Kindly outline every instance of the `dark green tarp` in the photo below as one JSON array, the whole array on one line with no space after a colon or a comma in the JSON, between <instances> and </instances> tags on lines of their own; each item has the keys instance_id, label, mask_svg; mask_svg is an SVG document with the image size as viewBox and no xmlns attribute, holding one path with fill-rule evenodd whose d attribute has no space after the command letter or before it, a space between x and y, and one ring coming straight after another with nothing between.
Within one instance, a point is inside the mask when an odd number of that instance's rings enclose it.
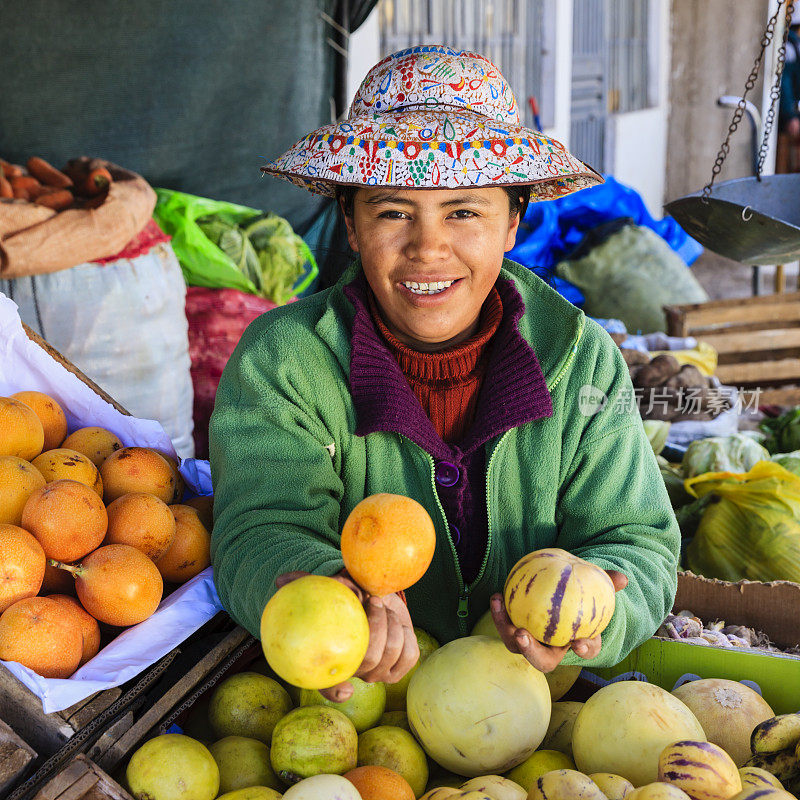
<instances>
[{"instance_id":1,"label":"dark green tarp","mask_svg":"<svg viewBox=\"0 0 800 800\"><path fill-rule=\"evenodd\" d=\"M275 157L312 129L330 122L341 61L326 39L340 40L321 12L357 28L377 0L232 0L14 0L0 3L0 157L19 162L36 153L60 166L69 158L84 154L107 158L144 175L154 185L271 210L287 218L302 235L325 227L319 216L325 202L290 184L259 175L263 157Z\"/></svg>"}]
</instances>

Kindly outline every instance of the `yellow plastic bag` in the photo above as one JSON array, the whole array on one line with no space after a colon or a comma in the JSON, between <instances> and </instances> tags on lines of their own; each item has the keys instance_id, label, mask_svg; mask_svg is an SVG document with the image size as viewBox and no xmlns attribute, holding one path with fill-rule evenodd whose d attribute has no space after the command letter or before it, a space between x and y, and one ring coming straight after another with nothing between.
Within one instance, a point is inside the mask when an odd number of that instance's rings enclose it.
<instances>
[{"instance_id":1,"label":"yellow plastic bag","mask_svg":"<svg viewBox=\"0 0 800 800\"><path fill-rule=\"evenodd\" d=\"M686 566L693 572L707 577L733 581L744 579L762 581L785 580L800 582L800 478L776 463L760 461L747 473L707 473L686 480L684 486L689 493L698 498L713 494L719 500L710 504L704 512L695 535L686 552Z\"/></svg>"},{"instance_id":2,"label":"yellow plastic bag","mask_svg":"<svg viewBox=\"0 0 800 800\"><path fill-rule=\"evenodd\" d=\"M718 361L718 354L715 348L709 344L701 341L692 349L661 351L654 351L650 353L651 359L661 354L670 355L676 359L681 366L688 364L695 366L701 373L707 377L713 375L717 367Z\"/></svg>"}]
</instances>

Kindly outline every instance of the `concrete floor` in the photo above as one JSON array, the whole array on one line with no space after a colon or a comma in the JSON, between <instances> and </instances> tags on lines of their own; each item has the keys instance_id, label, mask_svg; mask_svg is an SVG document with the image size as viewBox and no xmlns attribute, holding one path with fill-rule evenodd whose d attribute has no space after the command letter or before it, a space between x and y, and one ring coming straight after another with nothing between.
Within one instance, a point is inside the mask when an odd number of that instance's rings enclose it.
<instances>
[{"instance_id":1,"label":"concrete floor","mask_svg":"<svg viewBox=\"0 0 800 800\"><path fill-rule=\"evenodd\" d=\"M733 261L706 250L698 259L692 267L693 273L709 295L710 299L743 298L752 296L752 267ZM760 290L763 295L775 292L775 266L760 267ZM785 265L786 285L785 291L793 292L798 290L798 263Z\"/></svg>"}]
</instances>

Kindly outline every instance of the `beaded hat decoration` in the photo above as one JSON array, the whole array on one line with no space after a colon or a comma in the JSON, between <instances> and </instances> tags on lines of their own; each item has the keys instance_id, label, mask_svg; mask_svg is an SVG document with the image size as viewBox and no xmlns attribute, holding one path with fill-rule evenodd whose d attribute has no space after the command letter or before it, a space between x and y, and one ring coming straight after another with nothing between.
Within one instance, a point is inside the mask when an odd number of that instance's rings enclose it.
<instances>
[{"instance_id":1,"label":"beaded hat decoration","mask_svg":"<svg viewBox=\"0 0 800 800\"><path fill-rule=\"evenodd\" d=\"M521 124L518 107L511 89L497 67L481 55L438 45L409 48L388 56L371 69L360 86L346 119L323 127L311 133L262 170L321 195L333 196L335 185L383 186L409 188L444 188L531 185L531 200L551 199L603 182L602 176L568 152L561 143Z\"/></svg>"}]
</instances>

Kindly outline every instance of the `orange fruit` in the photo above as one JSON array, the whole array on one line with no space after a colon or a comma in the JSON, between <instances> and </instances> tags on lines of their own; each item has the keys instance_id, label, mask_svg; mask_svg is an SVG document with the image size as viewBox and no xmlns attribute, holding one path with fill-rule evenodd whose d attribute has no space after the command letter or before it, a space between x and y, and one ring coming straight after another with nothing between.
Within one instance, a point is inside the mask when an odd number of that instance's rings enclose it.
<instances>
[{"instance_id":1,"label":"orange fruit","mask_svg":"<svg viewBox=\"0 0 800 800\"><path fill-rule=\"evenodd\" d=\"M127 544L137 548L154 561L164 555L174 540L176 528L175 518L169 507L156 496L144 493L129 493L118 498L107 507L108 519L108 530L103 544Z\"/></svg>"},{"instance_id":2,"label":"orange fruit","mask_svg":"<svg viewBox=\"0 0 800 800\"><path fill-rule=\"evenodd\" d=\"M61 446L81 453L86 456L99 468L107 457L117 450L122 449L123 443L115 434L101 427L90 426L78 429L65 438Z\"/></svg>"},{"instance_id":3,"label":"orange fruit","mask_svg":"<svg viewBox=\"0 0 800 800\"><path fill-rule=\"evenodd\" d=\"M61 594L53 594L46 597L61 604L73 618L81 630L83 641L83 647L79 666L83 665L96 655L100 648L101 635L98 623L81 605L79 601L73 597Z\"/></svg>"},{"instance_id":4,"label":"orange fruit","mask_svg":"<svg viewBox=\"0 0 800 800\"><path fill-rule=\"evenodd\" d=\"M343 777L351 782L361 795L362 800L415 800L415 794L409 783L398 773L388 767L373 765L375 766L361 766L344 773Z\"/></svg>"},{"instance_id":5,"label":"orange fruit","mask_svg":"<svg viewBox=\"0 0 800 800\"><path fill-rule=\"evenodd\" d=\"M40 419L30 407L21 401L8 397L0 397L0 455L11 455L30 461L42 451L44 442L44 430Z\"/></svg>"},{"instance_id":6,"label":"orange fruit","mask_svg":"<svg viewBox=\"0 0 800 800\"><path fill-rule=\"evenodd\" d=\"M124 544L113 544L100 547L86 556L78 566L71 568L75 577L77 594L82 606L96 619L107 624L122 627L137 624L152 615L158 606L163 593L163 582L158 570L151 559L135 548Z\"/></svg>"},{"instance_id":7,"label":"orange fruit","mask_svg":"<svg viewBox=\"0 0 800 800\"><path fill-rule=\"evenodd\" d=\"M426 571L433 557L436 536L433 522L424 507L410 497L380 492L367 497L356 505L344 523L341 538L341 551L345 566L356 583L373 595L382 596L403 590L416 583Z\"/></svg>"},{"instance_id":8,"label":"orange fruit","mask_svg":"<svg viewBox=\"0 0 800 800\"><path fill-rule=\"evenodd\" d=\"M175 481L175 485L172 498L169 502L170 504L181 503L185 489L185 483L179 470L179 466L177 460L171 456L160 452L160 454L170 466Z\"/></svg>"},{"instance_id":9,"label":"orange fruit","mask_svg":"<svg viewBox=\"0 0 800 800\"><path fill-rule=\"evenodd\" d=\"M183 504L191 507L196 510L201 521L205 528L210 532L213 528L213 496L198 496L186 500Z\"/></svg>"},{"instance_id":10,"label":"orange fruit","mask_svg":"<svg viewBox=\"0 0 800 800\"><path fill-rule=\"evenodd\" d=\"M43 582L38 594L45 596L56 594L73 596L76 592L74 576L69 572L46 563Z\"/></svg>"},{"instance_id":11,"label":"orange fruit","mask_svg":"<svg viewBox=\"0 0 800 800\"><path fill-rule=\"evenodd\" d=\"M45 554L39 542L27 531L15 525L7 524L0 524L0 613L19 600L36 595L40 591L45 569Z\"/></svg>"},{"instance_id":12,"label":"orange fruit","mask_svg":"<svg viewBox=\"0 0 800 800\"><path fill-rule=\"evenodd\" d=\"M0 456L0 523L19 525L21 521L22 511L27 500L35 490L45 485L46 481L40 472L27 461L15 456Z\"/></svg>"},{"instance_id":13,"label":"orange fruit","mask_svg":"<svg viewBox=\"0 0 800 800\"><path fill-rule=\"evenodd\" d=\"M43 452L32 461L33 466L37 468L48 483L57 480L66 479L80 482L91 488L102 498L103 494L103 486L101 477L98 469L88 457L76 451L66 448L58 448Z\"/></svg>"},{"instance_id":14,"label":"orange fruit","mask_svg":"<svg viewBox=\"0 0 800 800\"><path fill-rule=\"evenodd\" d=\"M67 419L61 406L49 395L36 391L23 391L12 394L11 397L24 403L30 407L39 418L43 426L44 438L42 449L46 451L60 447L67 434Z\"/></svg>"},{"instance_id":15,"label":"orange fruit","mask_svg":"<svg viewBox=\"0 0 800 800\"><path fill-rule=\"evenodd\" d=\"M56 601L43 597L32 597L18 601L5 610L0 617L0 660L18 662L46 678L68 678L77 668L83 651L83 636L80 628L68 611Z\"/></svg>"},{"instance_id":16,"label":"orange fruit","mask_svg":"<svg viewBox=\"0 0 800 800\"><path fill-rule=\"evenodd\" d=\"M171 503L175 490L175 478L170 463L154 449L139 447L126 447L114 452L104 460L100 468L104 489L105 503L109 504L123 495L133 492L151 493L166 503Z\"/></svg>"},{"instance_id":17,"label":"orange fruit","mask_svg":"<svg viewBox=\"0 0 800 800\"><path fill-rule=\"evenodd\" d=\"M196 509L185 505L177 504L169 506L176 523L175 537L172 544L163 556L156 561L156 566L165 580L174 583L184 583L210 565L210 533L201 522Z\"/></svg>"},{"instance_id":18,"label":"orange fruit","mask_svg":"<svg viewBox=\"0 0 800 800\"><path fill-rule=\"evenodd\" d=\"M67 479L54 481L35 491L27 501L22 513L22 527L34 535L42 546L47 558L65 562L75 561L101 545L106 533L108 520L105 507L95 491L82 483Z\"/></svg>"}]
</instances>

